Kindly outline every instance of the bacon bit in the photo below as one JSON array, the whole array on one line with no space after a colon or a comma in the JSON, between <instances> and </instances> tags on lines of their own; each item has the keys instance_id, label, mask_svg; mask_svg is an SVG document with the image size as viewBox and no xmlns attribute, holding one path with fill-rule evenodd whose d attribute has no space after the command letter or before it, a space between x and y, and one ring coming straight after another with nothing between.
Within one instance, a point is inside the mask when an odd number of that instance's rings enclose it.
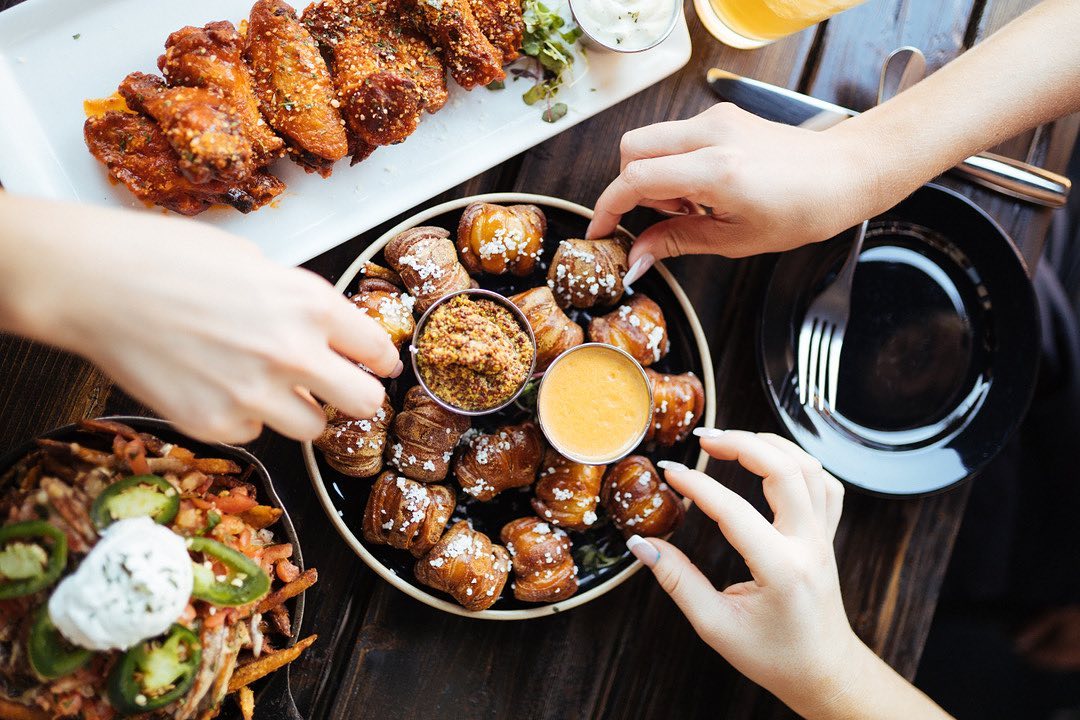
<instances>
[{"instance_id":1,"label":"bacon bit","mask_svg":"<svg viewBox=\"0 0 1080 720\"><path fill-rule=\"evenodd\" d=\"M277 576L281 581L288 583L297 579L300 574L299 568L286 558L278 562L275 567Z\"/></svg>"},{"instance_id":2,"label":"bacon bit","mask_svg":"<svg viewBox=\"0 0 1080 720\"><path fill-rule=\"evenodd\" d=\"M83 705L83 697L76 692L58 698L55 704L56 714L59 716L69 716L78 714Z\"/></svg>"}]
</instances>

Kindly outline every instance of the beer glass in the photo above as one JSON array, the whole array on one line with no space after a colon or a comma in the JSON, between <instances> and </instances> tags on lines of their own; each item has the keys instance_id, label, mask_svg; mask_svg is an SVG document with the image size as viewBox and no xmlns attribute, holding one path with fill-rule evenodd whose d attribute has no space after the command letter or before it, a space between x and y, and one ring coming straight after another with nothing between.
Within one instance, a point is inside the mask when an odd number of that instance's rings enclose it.
<instances>
[{"instance_id":1,"label":"beer glass","mask_svg":"<svg viewBox=\"0 0 1080 720\"><path fill-rule=\"evenodd\" d=\"M865 0L694 0L698 15L709 32L729 46L745 49L757 48L822 21L835 14L859 4Z\"/></svg>"}]
</instances>

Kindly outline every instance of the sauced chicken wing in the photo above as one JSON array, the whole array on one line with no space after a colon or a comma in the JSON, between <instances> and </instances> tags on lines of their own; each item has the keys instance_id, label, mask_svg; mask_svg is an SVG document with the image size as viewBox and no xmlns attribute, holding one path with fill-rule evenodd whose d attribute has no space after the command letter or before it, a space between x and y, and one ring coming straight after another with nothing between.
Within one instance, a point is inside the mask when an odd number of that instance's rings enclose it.
<instances>
[{"instance_id":1,"label":"sauced chicken wing","mask_svg":"<svg viewBox=\"0 0 1080 720\"><path fill-rule=\"evenodd\" d=\"M469 0L469 5L482 33L502 55L502 66L519 58L523 39L524 23L521 0Z\"/></svg>"},{"instance_id":2,"label":"sauced chicken wing","mask_svg":"<svg viewBox=\"0 0 1080 720\"><path fill-rule=\"evenodd\" d=\"M251 73L242 58L244 42L230 21L217 21L198 28L189 26L172 33L166 41L166 51L158 60L158 65L170 85L206 88L216 90L229 102L240 121L244 133L250 140L255 150L257 165L263 165L282 154L285 142L275 135L260 113L259 104L254 94Z\"/></svg>"},{"instance_id":3,"label":"sauced chicken wing","mask_svg":"<svg viewBox=\"0 0 1080 720\"><path fill-rule=\"evenodd\" d=\"M403 17L408 17L418 30L430 37L434 44L441 49L443 59L455 81L467 90L505 78L505 73L502 69L503 55L486 37L471 8L471 0L389 0L389 6Z\"/></svg>"},{"instance_id":4,"label":"sauced chicken wing","mask_svg":"<svg viewBox=\"0 0 1080 720\"><path fill-rule=\"evenodd\" d=\"M293 8L281 0L258 0L252 8L247 31L245 55L254 77L254 87L264 115L270 126L285 138L295 160L310 172L318 171L325 177L329 176L334 162L344 157L348 151L347 138L334 93L334 86L325 62L314 39L299 21Z\"/></svg>"},{"instance_id":5,"label":"sauced chicken wing","mask_svg":"<svg viewBox=\"0 0 1080 720\"><path fill-rule=\"evenodd\" d=\"M181 172L180 159L169 143L164 132L150 118L137 114L110 110L99 116L88 118L84 127L85 142L93 155L108 167L109 172L139 198L184 215L195 215L216 204L228 204L245 214L267 203L284 190L284 184L266 171L257 171L235 186L216 180L200 184L191 183Z\"/></svg>"},{"instance_id":6,"label":"sauced chicken wing","mask_svg":"<svg viewBox=\"0 0 1080 720\"><path fill-rule=\"evenodd\" d=\"M219 94L200 88L167 88L163 80L156 76L136 72L128 75L119 86L119 92L130 108L148 115L158 122L170 144L179 156L179 169L191 183L205 183L213 179L227 180L241 180L254 172L253 149L250 142L243 133L238 119Z\"/></svg>"},{"instance_id":7,"label":"sauced chicken wing","mask_svg":"<svg viewBox=\"0 0 1080 720\"><path fill-rule=\"evenodd\" d=\"M401 142L415 130L422 111L435 112L445 104L447 97L445 70L431 45L409 29L404 28L396 15L388 11L383 3L369 0L327 0L307 7L303 15L303 21L329 58L331 70L347 129L354 164L368 156L376 146Z\"/></svg>"}]
</instances>

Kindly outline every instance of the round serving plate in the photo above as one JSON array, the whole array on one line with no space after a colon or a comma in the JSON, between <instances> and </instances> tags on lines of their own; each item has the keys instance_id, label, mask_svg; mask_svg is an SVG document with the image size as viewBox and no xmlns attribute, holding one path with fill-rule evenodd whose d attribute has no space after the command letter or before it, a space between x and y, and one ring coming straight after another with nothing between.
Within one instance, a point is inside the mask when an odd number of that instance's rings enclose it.
<instances>
[{"instance_id":1,"label":"round serving plate","mask_svg":"<svg viewBox=\"0 0 1080 720\"><path fill-rule=\"evenodd\" d=\"M446 595L419 584L411 573L414 560L407 552L366 542L362 536L362 515L373 480L347 477L329 467L310 443L302 443L305 462L314 487L328 518L351 549L384 580L408 595L432 607L455 615L493 620L521 620L546 616L582 605L614 589L642 567L625 548L622 536L608 523L584 533L573 533L575 563L581 568L578 592L566 600L548 604L521 603L511 595L509 581L502 596L491 609L475 612L465 610ZM454 238L462 209L472 203L533 204L543 209L548 223L543 258L551 258L560 239L582 238L593 211L585 207L555 197L518 193L495 193L457 199L426 209L386 232L363 251L343 273L335 288L350 295L366 262L382 264L382 250L389 241L403 231L423 224L445 227ZM700 425L713 426L716 414L715 387L712 360L703 330L688 297L671 274L660 262L653 271L634 283L633 289L654 299L664 311L671 347L669 355L653 367L661 372L679 373L693 371L704 384L706 404ZM531 487L524 492L508 490L487 503L469 502L466 516L458 506L450 523L467 517L477 529L498 541L499 529L512 518L534 515L529 503ZM653 461L671 459L703 471L708 459L692 437L670 448L658 448L645 452ZM544 283L545 262L528 278L483 275L475 277L482 287L507 296ZM475 421L473 426L485 431L526 418L524 411L507 410ZM405 374L387 385L392 403L397 409L406 390L416 382L407 357ZM591 316L576 310L570 316L581 324ZM623 228L617 231L631 237Z\"/></svg>"},{"instance_id":2,"label":"round serving plate","mask_svg":"<svg viewBox=\"0 0 1080 720\"><path fill-rule=\"evenodd\" d=\"M776 414L794 439L837 477L858 488L884 496L914 496L942 491L974 475L995 456L1021 421L1034 389L1038 357L1039 335L1034 292L1022 258L1003 229L971 201L950 189L931 184L923 187L887 213L871 220L854 276L850 316L842 351L835 412L800 405L795 360L797 337L809 304L835 277L851 246L852 232L786 253L778 260L767 288L758 341L761 377Z\"/></svg>"},{"instance_id":3,"label":"round serving plate","mask_svg":"<svg viewBox=\"0 0 1080 720\"><path fill-rule=\"evenodd\" d=\"M275 534L293 545L292 561L302 573L305 568L300 542L294 524L276 491L269 473L265 467L254 455L244 448L220 443L207 443L193 439L179 432L172 423L161 419L135 416L107 416L98 419L124 424L139 432L151 434L162 440L187 448L200 457L215 457L233 460L242 467L253 467L250 478L258 486L260 502L283 510L280 519L270 528ZM260 711L271 717L299 717L290 691L289 680L290 664L257 682L256 697ZM67 442L78 442L90 446L88 438L102 435L81 430L77 424L69 424L47 432L15 448L0 459L0 481L15 464L37 448L36 439L41 438ZM291 629L286 645L291 646L296 643L301 629L305 604L306 591L290 600ZM0 483L0 494L7 489ZM98 449L112 449L105 444Z\"/></svg>"}]
</instances>

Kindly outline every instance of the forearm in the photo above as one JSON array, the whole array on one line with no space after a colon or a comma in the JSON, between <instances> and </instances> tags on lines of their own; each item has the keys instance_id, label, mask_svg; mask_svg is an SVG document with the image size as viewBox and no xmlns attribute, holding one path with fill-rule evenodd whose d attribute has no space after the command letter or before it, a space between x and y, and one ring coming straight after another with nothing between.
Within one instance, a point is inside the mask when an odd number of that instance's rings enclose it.
<instances>
[{"instance_id":1,"label":"forearm","mask_svg":"<svg viewBox=\"0 0 1080 720\"><path fill-rule=\"evenodd\" d=\"M68 244L73 254L81 239L74 236L70 226L65 230L59 226L65 213L58 204L12 196L0 191L0 330L50 342L49 296L65 296L69 302L78 302L77 298L72 298L62 273L63 245Z\"/></svg>"},{"instance_id":2,"label":"forearm","mask_svg":"<svg viewBox=\"0 0 1080 720\"><path fill-rule=\"evenodd\" d=\"M845 670L842 683L820 684L827 692L804 705L792 707L809 720L947 720L951 717L928 697L897 673L862 642L854 638L853 648L847 655L849 665Z\"/></svg>"},{"instance_id":3,"label":"forearm","mask_svg":"<svg viewBox=\"0 0 1080 720\"><path fill-rule=\"evenodd\" d=\"M852 143L868 182L866 217L885 210L929 180L968 157L1029 129L1080 109L1080 14L1080 0L1046 0L983 42L894 99L834 128Z\"/></svg>"}]
</instances>

